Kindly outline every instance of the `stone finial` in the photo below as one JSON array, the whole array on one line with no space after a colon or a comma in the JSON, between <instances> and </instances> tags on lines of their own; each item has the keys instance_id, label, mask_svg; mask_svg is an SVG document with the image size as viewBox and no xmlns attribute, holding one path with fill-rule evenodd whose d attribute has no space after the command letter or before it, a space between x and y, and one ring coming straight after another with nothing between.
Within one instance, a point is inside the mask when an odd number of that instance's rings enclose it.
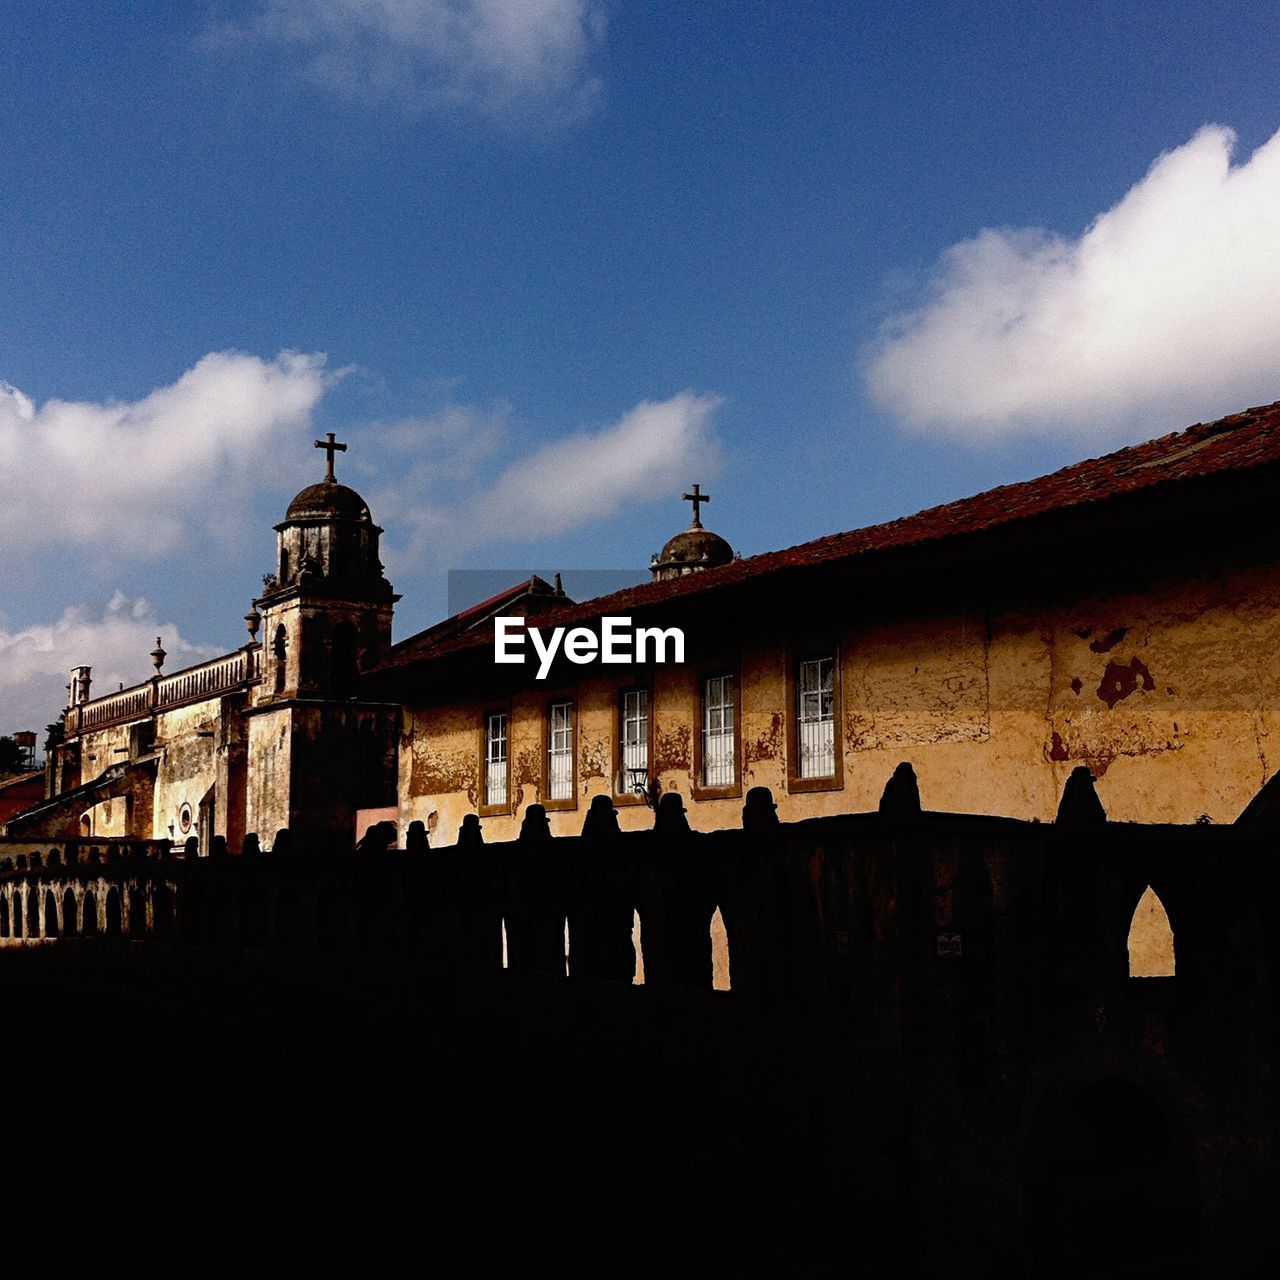
<instances>
[{"instance_id":1,"label":"stone finial","mask_svg":"<svg viewBox=\"0 0 1280 1280\"><path fill-rule=\"evenodd\" d=\"M1106 823L1107 815L1096 790L1096 779L1087 766L1080 765L1073 769L1066 782L1056 817L1057 825L1078 827L1095 827Z\"/></svg>"},{"instance_id":2,"label":"stone finial","mask_svg":"<svg viewBox=\"0 0 1280 1280\"><path fill-rule=\"evenodd\" d=\"M484 842L481 823L477 814L472 813L464 816L457 838L457 849L473 849L483 846Z\"/></svg>"},{"instance_id":3,"label":"stone finial","mask_svg":"<svg viewBox=\"0 0 1280 1280\"><path fill-rule=\"evenodd\" d=\"M609 796L597 795L592 800L584 821L582 836L589 839L603 839L620 834L617 812Z\"/></svg>"},{"instance_id":4,"label":"stone finial","mask_svg":"<svg viewBox=\"0 0 1280 1280\"><path fill-rule=\"evenodd\" d=\"M918 779L910 762L901 762L896 768L885 786L879 805L879 812L884 815L899 818L918 816L922 810Z\"/></svg>"},{"instance_id":5,"label":"stone finial","mask_svg":"<svg viewBox=\"0 0 1280 1280\"><path fill-rule=\"evenodd\" d=\"M757 786L749 789L742 812L742 823L744 830L757 832L772 829L780 825L777 813L777 807L771 789L765 786Z\"/></svg>"},{"instance_id":6,"label":"stone finial","mask_svg":"<svg viewBox=\"0 0 1280 1280\"><path fill-rule=\"evenodd\" d=\"M425 823L420 820L415 820L410 823L406 833L406 852L413 854L419 854L426 853L430 847L428 832Z\"/></svg>"},{"instance_id":7,"label":"stone finial","mask_svg":"<svg viewBox=\"0 0 1280 1280\"><path fill-rule=\"evenodd\" d=\"M248 857L255 857L261 855L261 850L259 837L256 832L247 832L243 838L241 850L241 856Z\"/></svg>"},{"instance_id":8,"label":"stone finial","mask_svg":"<svg viewBox=\"0 0 1280 1280\"><path fill-rule=\"evenodd\" d=\"M552 839L549 820L545 807L537 802L527 807L518 839L523 843L539 843Z\"/></svg>"},{"instance_id":9,"label":"stone finial","mask_svg":"<svg viewBox=\"0 0 1280 1280\"><path fill-rule=\"evenodd\" d=\"M678 792L668 791L661 796L655 814L654 831L662 835L673 836L689 834L690 829L682 796Z\"/></svg>"}]
</instances>

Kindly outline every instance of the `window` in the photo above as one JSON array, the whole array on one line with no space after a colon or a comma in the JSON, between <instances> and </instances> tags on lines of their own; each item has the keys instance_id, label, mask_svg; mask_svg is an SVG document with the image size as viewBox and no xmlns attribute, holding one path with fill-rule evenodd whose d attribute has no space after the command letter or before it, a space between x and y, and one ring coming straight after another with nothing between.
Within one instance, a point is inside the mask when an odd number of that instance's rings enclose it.
<instances>
[{"instance_id":1,"label":"window","mask_svg":"<svg viewBox=\"0 0 1280 1280\"><path fill-rule=\"evenodd\" d=\"M825 778L833 776L835 768L834 733L834 658L817 658L799 663L797 686L797 752L798 776L802 778Z\"/></svg>"},{"instance_id":2,"label":"window","mask_svg":"<svg viewBox=\"0 0 1280 1280\"><path fill-rule=\"evenodd\" d=\"M833 790L843 787L843 755L839 749L836 728L841 719L841 682L839 653L834 645L829 649L791 655L786 666L787 698L791 711L787 719L787 785L790 792Z\"/></svg>"},{"instance_id":3,"label":"window","mask_svg":"<svg viewBox=\"0 0 1280 1280\"><path fill-rule=\"evenodd\" d=\"M701 774L702 785L709 788L730 787L736 784L736 712L733 675L727 674L705 678L703 689L702 769Z\"/></svg>"},{"instance_id":4,"label":"window","mask_svg":"<svg viewBox=\"0 0 1280 1280\"><path fill-rule=\"evenodd\" d=\"M648 690L634 689L622 692L619 713L619 751L620 769L617 787L618 795L633 794L637 780L648 784L649 750L649 723Z\"/></svg>"},{"instance_id":5,"label":"window","mask_svg":"<svg viewBox=\"0 0 1280 1280\"><path fill-rule=\"evenodd\" d=\"M568 801L574 798L574 774L573 711L572 702L567 700L550 703L548 714L548 755L547 796L550 801Z\"/></svg>"},{"instance_id":6,"label":"window","mask_svg":"<svg viewBox=\"0 0 1280 1280\"><path fill-rule=\"evenodd\" d=\"M485 806L504 807L508 804L508 716L506 712L491 712L486 715L485 722L484 786Z\"/></svg>"}]
</instances>

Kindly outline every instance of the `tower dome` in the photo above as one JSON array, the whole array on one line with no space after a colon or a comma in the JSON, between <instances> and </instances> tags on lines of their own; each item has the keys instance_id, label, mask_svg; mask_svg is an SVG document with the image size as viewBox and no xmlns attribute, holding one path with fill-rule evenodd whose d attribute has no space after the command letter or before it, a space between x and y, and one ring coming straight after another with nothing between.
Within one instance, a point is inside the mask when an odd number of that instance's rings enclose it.
<instances>
[{"instance_id":1,"label":"tower dome","mask_svg":"<svg viewBox=\"0 0 1280 1280\"><path fill-rule=\"evenodd\" d=\"M710 500L710 496L700 492L700 485L694 484L692 493L683 494L683 499L692 503L693 513L690 526L667 541L659 555L653 558L650 568L654 580L659 581L728 564L735 558L733 548L724 538L704 528L700 516L700 505Z\"/></svg>"},{"instance_id":2,"label":"tower dome","mask_svg":"<svg viewBox=\"0 0 1280 1280\"><path fill-rule=\"evenodd\" d=\"M335 481L326 481L308 486L299 492L289 505L286 514L286 522L296 520L321 520L342 519L372 521L368 505L356 491Z\"/></svg>"},{"instance_id":3,"label":"tower dome","mask_svg":"<svg viewBox=\"0 0 1280 1280\"><path fill-rule=\"evenodd\" d=\"M382 530L374 524L367 502L353 489L337 482L334 473L334 455L347 449L329 433L327 440L315 443L328 454L325 480L304 487L289 504L283 521L275 526L278 536L277 570L267 590L280 590L304 583L345 594L355 591L361 595L390 593L379 557L379 537Z\"/></svg>"}]
</instances>

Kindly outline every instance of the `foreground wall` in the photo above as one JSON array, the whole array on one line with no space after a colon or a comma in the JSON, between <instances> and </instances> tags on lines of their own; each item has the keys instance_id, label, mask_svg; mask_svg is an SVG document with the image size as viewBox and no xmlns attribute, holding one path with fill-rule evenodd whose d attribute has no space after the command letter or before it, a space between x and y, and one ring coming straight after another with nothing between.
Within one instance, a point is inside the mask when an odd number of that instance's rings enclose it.
<instances>
[{"instance_id":1,"label":"foreground wall","mask_svg":"<svg viewBox=\"0 0 1280 1280\"><path fill-rule=\"evenodd\" d=\"M605 1184L651 1213L779 1215L781 1203L802 1212L808 1249L828 1238L837 1259L854 1239L868 1275L890 1262L892 1274L1050 1273L1145 1265L1155 1274L1243 1274L1274 1259L1276 943L1266 915L1276 887L1271 836L1214 827L1053 826L950 815L856 816L773 826L764 806L750 829L709 834L610 834L369 856L157 859L148 848L40 856L40 866L0 868L0 985L94 986L178 1009L240 1039L259 1023L273 1062L289 1044L321 1046L308 1070L368 1070L371 1091L386 1090L390 1063L416 1082L397 1102L409 1112L434 1097L451 1113L471 1077L486 1081L474 1105L546 1117L546 1133L524 1134L509 1158L581 1207ZM1148 888L1171 923L1169 976L1130 977L1128 931ZM731 990L712 991L711 923L718 911L727 931Z\"/></svg>"}]
</instances>

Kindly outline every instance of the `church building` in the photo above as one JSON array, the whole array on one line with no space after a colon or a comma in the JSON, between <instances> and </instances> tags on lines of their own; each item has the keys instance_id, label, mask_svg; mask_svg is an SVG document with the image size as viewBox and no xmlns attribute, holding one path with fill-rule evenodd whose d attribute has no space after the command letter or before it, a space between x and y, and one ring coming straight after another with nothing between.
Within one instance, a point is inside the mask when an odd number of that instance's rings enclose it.
<instances>
[{"instance_id":1,"label":"church building","mask_svg":"<svg viewBox=\"0 0 1280 1280\"><path fill-rule=\"evenodd\" d=\"M49 749L47 799L6 823L8 835L189 840L194 836L206 852L218 836L236 853L251 831L269 848L277 832L286 828L300 847L330 848L348 843L359 809L385 805L394 800L399 707L353 695L350 685L358 672L377 665L389 653L395 595L378 555L380 533L362 496L335 479L334 454L347 448L330 435L316 444L328 453L325 480L306 487L292 500L277 530L275 566L247 615L248 641L240 650L167 675L159 639L152 657L157 673L146 683L97 697L91 696L91 666L72 671L62 741Z\"/></svg>"},{"instance_id":2,"label":"church building","mask_svg":"<svg viewBox=\"0 0 1280 1280\"><path fill-rule=\"evenodd\" d=\"M578 833L595 796L611 798L624 830L650 826L658 799L676 792L695 830L737 826L748 789L770 787L782 820L873 810L898 763L914 765L926 808L1052 821L1069 773L1085 765L1112 820L1231 823L1275 772L1280 740L1280 559L1274 529L1280 482L1280 403L1243 412L901 519L742 559L703 522L708 495L692 486L692 522L651 559L649 583L581 603L536 577L392 646L393 593L378 556L380 531L361 496L335 480L332 433L325 480L301 490L277 527L275 566L248 615L248 641L235 652L169 675L158 643L151 680L95 698L89 665L72 671L63 740L50 749L46 799L8 820L8 836L172 839L238 850L249 833L270 848L284 829L298 849L351 848L369 811L394 814L402 842L410 823L423 822L433 844L452 844L464 817L479 814L486 840L513 839L530 804L544 805L556 834ZM556 659L549 670L495 663L495 617L521 616L544 632L583 626L598 633L607 617L684 634L684 659L609 666Z\"/></svg>"}]
</instances>

